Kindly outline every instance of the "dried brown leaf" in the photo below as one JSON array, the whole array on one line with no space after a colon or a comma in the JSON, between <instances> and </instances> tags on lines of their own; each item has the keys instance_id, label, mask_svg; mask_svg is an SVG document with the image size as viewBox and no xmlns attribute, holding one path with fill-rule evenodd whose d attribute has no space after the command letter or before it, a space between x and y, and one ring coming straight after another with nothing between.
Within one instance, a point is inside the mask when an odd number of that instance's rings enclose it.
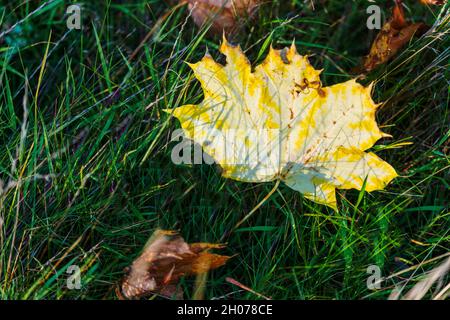
<instances>
[{"instance_id":1,"label":"dried brown leaf","mask_svg":"<svg viewBox=\"0 0 450 320\"><path fill-rule=\"evenodd\" d=\"M210 32L214 34L220 34L224 32L228 34L233 33L240 29L245 21L251 18L255 13L261 0L188 0L188 6L191 11L192 18L197 26L201 27L210 23L211 23Z\"/></svg>"},{"instance_id":2,"label":"dried brown leaf","mask_svg":"<svg viewBox=\"0 0 450 320\"><path fill-rule=\"evenodd\" d=\"M137 298L153 293L168 297L182 298L182 293L177 286L178 280L183 276L195 275L204 273L224 265L230 257L211 253L208 250L223 248L223 244L197 243L190 244L186 243L182 237L173 231L157 230L153 234L147 243L142 253L132 264L128 269L128 273L123 280L121 288L123 296L128 299Z\"/></svg>"},{"instance_id":3,"label":"dried brown leaf","mask_svg":"<svg viewBox=\"0 0 450 320\"><path fill-rule=\"evenodd\" d=\"M421 3L431 5L442 5L446 3L446 0L420 0Z\"/></svg>"},{"instance_id":4,"label":"dried brown leaf","mask_svg":"<svg viewBox=\"0 0 450 320\"><path fill-rule=\"evenodd\" d=\"M378 66L385 63L395 56L410 40L415 34L421 34L425 32L427 28L425 24L421 23L410 23L405 18L403 10L399 1L397 1L393 11L392 17L386 22L375 39L371 47L369 54L365 57L360 71L365 72L370 72Z\"/></svg>"}]
</instances>

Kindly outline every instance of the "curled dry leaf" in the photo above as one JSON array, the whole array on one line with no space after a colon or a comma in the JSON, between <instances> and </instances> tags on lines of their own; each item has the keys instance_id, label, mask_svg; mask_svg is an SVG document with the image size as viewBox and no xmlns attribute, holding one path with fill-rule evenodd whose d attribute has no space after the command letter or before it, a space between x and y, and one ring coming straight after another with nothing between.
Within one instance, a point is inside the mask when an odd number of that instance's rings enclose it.
<instances>
[{"instance_id":1,"label":"curled dry leaf","mask_svg":"<svg viewBox=\"0 0 450 320\"><path fill-rule=\"evenodd\" d=\"M225 264L229 257L215 254L209 252L210 249L218 249L223 248L223 244L197 243L190 244L186 243L182 237L173 231L156 230L145 246L141 255L130 266L121 286L123 296L128 299L137 298L151 294L157 294L168 297L182 298L182 293L177 286L178 280L183 276L202 274L219 267Z\"/></svg>"},{"instance_id":2,"label":"curled dry leaf","mask_svg":"<svg viewBox=\"0 0 450 320\"><path fill-rule=\"evenodd\" d=\"M201 27L211 22L210 33L220 34L224 32L229 34L238 31L242 24L254 15L259 4L260 0L188 0L188 6L192 13L192 17L196 25Z\"/></svg>"},{"instance_id":3,"label":"curled dry leaf","mask_svg":"<svg viewBox=\"0 0 450 320\"><path fill-rule=\"evenodd\" d=\"M431 5L442 5L446 3L446 0L420 0L421 3Z\"/></svg>"},{"instance_id":4,"label":"curled dry leaf","mask_svg":"<svg viewBox=\"0 0 450 320\"><path fill-rule=\"evenodd\" d=\"M387 62L399 52L410 40L415 34L421 34L425 32L427 28L425 24L421 23L411 23L406 20L404 14L400 1L397 1L393 9L392 17L385 23L372 44L369 54L364 58L362 67L357 71L370 72L378 66Z\"/></svg>"},{"instance_id":5,"label":"curled dry leaf","mask_svg":"<svg viewBox=\"0 0 450 320\"><path fill-rule=\"evenodd\" d=\"M375 117L377 106L371 98L371 86L364 87L353 80L327 87L322 87L319 70L315 70L306 57L298 54L294 45L283 50L271 49L265 60L252 71L252 66L240 48L229 44L225 38L219 50L226 56L227 63L224 67L207 54L199 63L190 64L195 76L201 83L204 94L204 101L197 105L187 105L166 111L173 114L180 122L186 136L203 146L203 150L221 166L224 177L246 182L284 181L292 189L302 192L306 198L337 209L335 189L365 188L368 192L384 188L397 174L393 168L373 153L364 151L370 148L381 138L387 136L378 128Z\"/></svg>"}]
</instances>

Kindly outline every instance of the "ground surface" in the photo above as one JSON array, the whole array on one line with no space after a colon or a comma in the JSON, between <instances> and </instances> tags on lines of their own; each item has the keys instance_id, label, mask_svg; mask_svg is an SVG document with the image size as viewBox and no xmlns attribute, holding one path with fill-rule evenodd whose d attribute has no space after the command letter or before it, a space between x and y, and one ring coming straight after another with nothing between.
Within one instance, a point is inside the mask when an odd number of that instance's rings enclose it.
<instances>
[{"instance_id":1,"label":"ground surface","mask_svg":"<svg viewBox=\"0 0 450 320\"><path fill-rule=\"evenodd\" d=\"M189 20L186 6L170 11L165 1L84 1L82 12L82 31L66 29L65 1L4 1L0 6L0 76L0 177L2 181L0 200L0 298L116 298L115 288L123 275L123 270L136 257L155 228L178 230L188 242L216 242L266 196L274 184L249 184L223 179L213 165L173 165L170 155L173 146L169 135L180 124L160 110L202 101L201 88L184 61L195 62L202 57L207 47L213 56L223 61L217 50L221 38L207 35ZM449 73L449 14L443 8L429 8L411 0L405 2L407 16L414 21L424 21L433 28L425 37L413 39L402 54L360 82L366 85L375 79L374 100L385 103L377 114L378 121L394 138L380 141L374 150L402 175L383 191L361 194L355 190L339 192L339 213L304 199L301 194L282 185L249 220L227 238L226 254L235 255L227 265L210 273L205 290L206 298L230 297L236 299L251 299L259 297L226 282L225 277L231 277L260 293L276 299L334 299L387 298L395 284L409 288L440 260L431 260L449 251ZM368 51L376 32L366 29L368 1L293 1L266 1L256 21L232 40L239 43L253 62L262 61L271 42L277 49L289 45L294 38L300 54L311 54L311 62L317 69L324 68L322 79L326 86L352 78L350 71ZM384 277L422 262L427 263L388 279L377 292L367 289L368 265L378 265ZM79 265L82 273L82 290L68 290L66 269L71 265ZM194 278L186 278L181 282L187 299L193 295ZM384 16L389 16L391 2L379 1ZM152 35L139 50L138 45L150 31ZM403 142L414 142L399 148L394 147Z\"/></svg>"}]
</instances>

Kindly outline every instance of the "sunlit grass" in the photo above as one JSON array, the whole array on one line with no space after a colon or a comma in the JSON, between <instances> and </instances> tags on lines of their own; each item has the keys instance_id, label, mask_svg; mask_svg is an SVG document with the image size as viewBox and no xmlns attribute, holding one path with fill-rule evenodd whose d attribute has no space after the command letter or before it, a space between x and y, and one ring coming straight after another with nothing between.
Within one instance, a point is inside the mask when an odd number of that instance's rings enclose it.
<instances>
[{"instance_id":1,"label":"sunlit grass","mask_svg":"<svg viewBox=\"0 0 450 320\"><path fill-rule=\"evenodd\" d=\"M21 22L0 40L0 177L3 182L0 191L0 297L4 299L19 298L113 298L124 269L138 254L155 228L178 229L187 242L228 242L224 254L237 255L225 266L210 273L205 292L206 298L226 296L237 299L259 298L226 282L224 277L231 277L262 294L277 299L332 299L387 298L395 285L412 276L405 286L411 287L418 276L436 265L439 260L421 265L419 269L386 280L379 291L370 291L366 285L368 265L379 265L384 277L449 252L450 147L449 82L449 15L445 8L428 8L409 0L407 14L413 20L424 20L435 27L422 38L413 40L402 54L361 81L364 85L376 80L375 93L376 101L385 102L377 115L379 123L395 138L381 140L374 149L399 172L400 176L383 191L361 194L355 190L339 191L339 213L311 202L287 187L281 186L252 217L232 233L227 233L268 194L274 184L247 184L224 179L214 165L174 165L171 160L171 132L180 125L161 110L201 101L202 92L185 61L197 62L208 48L211 55L224 62L217 49L221 37L211 37L187 19L188 11L184 6L171 11L164 1L135 1L131 3L83 2L83 31L67 30L65 22L65 3L57 0L38 10L30 2L0 6L1 32ZM324 68L322 81L329 85L351 78L350 71L367 52L375 33L366 29L366 1L337 1L315 2L314 12L309 6L309 1L274 1L262 7L258 20L231 40L240 44L252 61L262 61L271 43L278 48L291 44L294 38L300 54L309 54L315 68ZM82 290L68 290L66 268L76 263L82 270ZM182 281L187 299L193 294L194 279L189 278ZM398 148L389 148L400 142L413 142ZM386 16L390 12L381 1ZM141 48L132 54L147 37Z\"/></svg>"}]
</instances>

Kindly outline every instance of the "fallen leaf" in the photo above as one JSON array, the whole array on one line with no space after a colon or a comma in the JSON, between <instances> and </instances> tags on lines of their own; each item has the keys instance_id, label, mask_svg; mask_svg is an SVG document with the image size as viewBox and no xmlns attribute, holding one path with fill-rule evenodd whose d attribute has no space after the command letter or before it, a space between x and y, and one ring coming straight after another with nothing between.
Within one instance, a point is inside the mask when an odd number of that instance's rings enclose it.
<instances>
[{"instance_id":1,"label":"fallen leaf","mask_svg":"<svg viewBox=\"0 0 450 320\"><path fill-rule=\"evenodd\" d=\"M446 0L420 0L421 3L431 5L442 5L446 3Z\"/></svg>"},{"instance_id":2,"label":"fallen leaf","mask_svg":"<svg viewBox=\"0 0 450 320\"><path fill-rule=\"evenodd\" d=\"M370 72L378 66L387 62L399 52L410 40L416 33L421 34L425 32L427 28L425 24L421 23L411 23L406 21L400 1L397 1L393 9L392 17L385 23L372 44L369 54L364 58L362 66L356 71L366 72Z\"/></svg>"},{"instance_id":3,"label":"fallen leaf","mask_svg":"<svg viewBox=\"0 0 450 320\"><path fill-rule=\"evenodd\" d=\"M335 189L361 189L364 183L366 192L382 189L397 175L393 168L373 153L364 151L372 147L377 140L388 135L381 132L376 123L375 114L378 105L371 99L371 86L364 87L353 80L323 88L319 76L321 71L313 68L306 57L298 54L293 44L289 49L277 50L271 49L264 62L253 69L240 47L230 45L225 38L219 50L228 58L226 66L216 63L208 53L199 63L190 64L204 91L204 101L197 105L188 105L165 111L173 114L180 122L186 137L202 145L204 150L221 166L224 177L247 182L284 181L289 187L303 193L306 198L337 209Z\"/></svg>"},{"instance_id":4,"label":"fallen leaf","mask_svg":"<svg viewBox=\"0 0 450 320\"><path fill-rule=\"evenodd\" d=\"M123 296L128 299L137 298L151 294L158 294L167 297L182 298L182 293L177 286L178 280L183 276L196 275L205 273L210 270L215 269L225 264L229 257L210 253L209 249L218 249L223 248L223 244L197 243L190 244L186 243L182 237L175 232L171 231L156 230L145 246L141 255L130 266L121 286Z\"/></svg>"},{"instance_id":5,"label":"fallen leaf","mask_svg":"<svg viewBox=\"0 0 450 320\"><path fill-rule=\"evenodd\" d=\"M219 34L226 32L227 34L234 33L239 30L243 23L253 17L259 4L260 0L188 0L188 7L191 12L192 18L196 25L200 27L211 23L210 32L215 34Z\"/></svg>"}]
</instances>

